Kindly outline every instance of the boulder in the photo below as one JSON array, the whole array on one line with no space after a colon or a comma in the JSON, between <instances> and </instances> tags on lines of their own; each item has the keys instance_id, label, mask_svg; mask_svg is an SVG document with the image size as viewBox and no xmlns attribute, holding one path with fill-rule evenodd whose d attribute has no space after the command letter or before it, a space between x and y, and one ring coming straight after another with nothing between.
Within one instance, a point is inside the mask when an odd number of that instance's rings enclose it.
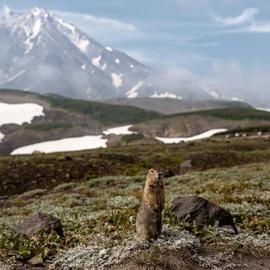
<instances>
[{"instance_id":1,"label":"boulder","mask_svg":"<svg viewBox=\"0 0 270 270\"><path fill-rule=\"evenodd\" d=\"M231 226L236 233L238 232L234 223L232 215L226 210L215 204L203 198L195 196L190 196L188 197L179 197L173 200L171 210L172 212L178 219L193 223L194 221L197 226L209 225L226 226L226 225Z\"/></svg>"},{"instance_id":2,"label":"boulder","mask_svg":"<svg viewBox=\"0 0 270 270\"><path fill-rule=\"evenodd\" d=\"M45 213L44 213L39 212L34 214L29 217L23 222L17 225L13 226L14 231L19 234L25 235L30 237L42 232L51 233L49 232L55 231L58 235L62 237L64 236L63 231L62 225L60 219L58 219L52 216Z\"/></svg>"}]
</instances>

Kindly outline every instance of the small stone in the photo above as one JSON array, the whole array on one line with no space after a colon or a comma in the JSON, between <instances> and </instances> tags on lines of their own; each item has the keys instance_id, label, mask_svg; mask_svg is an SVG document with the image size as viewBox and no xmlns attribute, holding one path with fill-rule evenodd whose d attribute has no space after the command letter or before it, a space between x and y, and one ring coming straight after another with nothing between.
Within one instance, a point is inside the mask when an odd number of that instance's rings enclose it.
<instances>
[{"instance_id":1,"label":"small stone","mask_svg":"<svg viewBox=\"0 0 270 270\"><path fill-rule=\"evenodd\" d=\"M129 223L132 224L134 220L134 218L135 217L131 216L129 218Z\"/></svg>"},{"instance_id":2,"label":"small stone","mask_svg":"<svg viewBox=\"0 0 270 270\"><path fill-rule=\"evenodd\" d=\"M38 255L30 259L28 262L29 263L32 265L39 265L43 264L44 260L42 254L38 254Z\"/></svg>"},{"instance_id":3,"label":"small stone","mask_svg":"<svg viewBox=\"0 0 270 270\"><path fill-rule=\"evenodd\" d=\"M62 225L60 220L52 216L45 213L37 212L39 213L34 214L29 217L23 222L20 224L13 226L14 231L19 234L25 235L30 237L42 232L51 233L49 232L55 231L58 235L62 237L64 236L63 231Z\"/></svg>"}]
</instances>

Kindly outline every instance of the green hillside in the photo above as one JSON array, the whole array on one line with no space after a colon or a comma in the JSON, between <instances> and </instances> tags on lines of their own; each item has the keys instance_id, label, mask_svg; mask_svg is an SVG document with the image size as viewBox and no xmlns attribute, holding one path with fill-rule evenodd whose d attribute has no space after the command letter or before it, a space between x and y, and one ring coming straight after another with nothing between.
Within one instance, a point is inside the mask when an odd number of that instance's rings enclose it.
<instances>
[{"instance_id":1,"label":"green hillside","mask_svg":"<svg viewBox=\"0 0 270 270\"><path fill-rule=\"evenodd\" d=\"M159 113L130 106L110 105L99 102L88 101L71 99L56 95L42 95L26 91L8 90L0 90L0 101L8 103L36 103L43 106L45 115L44 117L35 118L31 124L24 124L20 126L14 125L6 125L1 127L1 132L6 135L0 145L0 154L8 154L13 150L19 147L44 141L60 139L70 137L77 137L87 135L100 135L105 128L138 123L162 117Z\"/></svg>"},{"instance_id":2,"label":"green hillside","mask_svg":"<svg viewBox=\"0 0 270 270\"><path fill-rule=\"evenodd\" d=\"M13 150L19 147L44 141L53 140L70 137L75 137L87 135L100 135L104 129L123 125L132 124L134 129L139 132L138 136L119 139L111 143L119 145L149 143L149 144L158 143L153 137L186 137L195 135L212 129L223 128L233 132L244 129L259 130L262 126L266 131L270 125L270 112L258 111L246 104L230 102L221 102L215 103L221 105L228 105L228 108L220 108L188 112L169 115L163 115L158 112L148 110L132 106L124 105L115 105L98 102L72 99L56 95L42 95L26 91L6 90L0 90L0 101L11 103L24 103L31 102L40 104L44 107L45 117L36 118L31 124L25 124L21 126L16 126L8 125L1 128L1 132L5 134L4 140L0 145L0 154L8 154ZM241 107L234 107L238 104ZM162 100L160 104L164 104Z\"/></svg>"},{"instance_id":3,"label":"green hillside","mask_svg":"<svg viewBox=\"0 0 270 270\"><path fill-rule=\"evenodd\" d=\"M170 117L181 116L187 116L196 115L213 117L230 120L265 120L269 121L270 119L270 113L265 111L257 110L253 108L244 108L237 107L233 108L224 108L207 110L192 112L183 113L181 114L177 114Z\"/></svg>"},{"instance_id":4,"label":"green hillside","mask_svg":"<svg viewBox=\"0 0 270 270\"><path fill-rule=\"evenodd\" d=\"M137 108L132 106L112 105L106 104L99 102L80 100L72 99L57 95L41 95L34 93L15 90L6 90L2 89L0 92L0 97L10 95L17 96L19 100L20 97L27 98L33 98L48 103L49 106L53 108L57 108L89 116L89 117L102 123L110 125L115 124L129 124L141 122L152 119L160 117L159 113L143 109Z\"/></svg>"},{"instance_id":5,"label":"green hillside","mask_svg":"<svg viewBox=\"0 0 270 270\"><path fill-rule=\"evenodd\" d=\"M257 131L260 127L264 128L270 126L270 112L261 111L251 108L222 108L220 109L216 109L192 112L164 116L160 119L156 119L135 125L136 130L149 136L172 137L179 137L183 136L186 137L195 135L207 131L207 130L223 128L230 130L248 129L255 128L255 126Z\"/></svg>"},{"instance_id":6,"label":"green hillside","mask_svg":"<svg viewBox=\"0 0 270 270\"><path fill-rule=\"evenodd\" d=\"M142 97L144 98L125 99L123 98L104 101L109 104L124 105L134 106L145 109L156 111L165 114L169 115L179 113L205 110L221 108L237 108L235 107L244 108L252 108L249 104L242 102L233 101L213 100L205 100L199 101L183 100L167 98L156 98Z\"/></svg>"}]
</instances>

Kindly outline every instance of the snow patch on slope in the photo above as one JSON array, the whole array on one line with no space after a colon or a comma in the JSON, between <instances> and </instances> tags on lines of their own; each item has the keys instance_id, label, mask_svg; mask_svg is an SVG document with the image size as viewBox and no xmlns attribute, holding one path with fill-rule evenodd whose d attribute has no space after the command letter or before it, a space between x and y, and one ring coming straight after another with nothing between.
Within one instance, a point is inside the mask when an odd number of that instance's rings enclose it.
<instances>
[{"instance_id":1,"label":"snow patch on slope","mask_svg":"<svg viewBox=\"0 0 270 270\"><path fill-rule=\"evenodd\" d=\"M59 23L66 28L68 28L70 31L75 32L75 27L68 23L63 21L62 19L58 18L55 19L59 22L57 23Z\"/></svg>"},{"instance_id":2,"label":"snow patch on slope","mask_svg":"<svg viewBox=\"0 0 270 270\"><path fill-rule=\"evenodd\" d=\"M269 112L270 112L270 108L256 108L256 110L264 111Z\"/></svg>"},{"instance_id":3,"label":"snow patch on slope","mask_svg":"<svg viewBox=\"0 0 270 270\"><path fill-rule=\"evenodd\" d=\"M117 88L121 87L123 83L122 80L123 74L117 75L119 74L113 73L111 74L112 82L113 86L116 88Z\"/></svg>"},{"instance_id":4,"label":"snow patch on slope","mask_svg":"<svg viewBox=\"0 0 270 270\"><path fill-rule=\"evenodd\" d=\"M12 155L31 154L36 151L46 153L64 152L71 151L79 151L83 150L99 148L99 147L106 148L107 139L103 139L101 135L97 136L88 136L69 138L39 143L27 146L22 147L15 150L10 154Z\"/></svg>"},{"instance_id":5,"label":"snow patch on slope","mask_svg":"<svg viewBox=\"0 0 270 270\"><path fill-rule=\"evenodd\" d=\"M74 39L74 42L73 42L77 48L79 48L82 52L86 52L88 47L90 44L91 43L87 40L85 39L81 39L77 38L79 39Z\"/></svg>"},{"instance_id":6,"label":"snow patch on slope","mask_svg":"<svg viewBox=\"0 0 270 270\"><path fill-rule=\"evenodd\" d=\"M35 39L39 34L40 33L42 24L41 19L39 19L39 18L35 20L32 30L31 29L32 34L28 36L28 37L25 42L26 47L25 54L28 54L32 49L34 45L33 41L35 40Z\"/></svg>"},{"instance_id":7,"label":"snow patch on slope","mask_svg":"<svg viewBox=\"0 0 270 270\"><path fill-rule=\"evenodd\" d=\"M182 100L182 97L180 96L175 95L177 94L169 93L170 92L159 93L156 92L152 95L150 96L153 98L169 98Z\"/></svg>"},{"instance_id":8,"label":"snow patch on slope","mask_svg":"<svg viewBox=\"0 0 270 270\"><path fill-rule=\"evenodd\" d=\"M99 56L97 57L92 59L91 61L92 65L94 65L96 67L100 68L101 66L100 62L101 58L101 56Z\"/></svg>"},{"instance_id":9,"label":"snow patch on slope","mask_svg":"<svg viewBox=\"0 0 270 270\"><path fill-rule=\"evenodd\" d=\"M91 61L92 65L104 71L106 70L107 66L107 65L105 62L102 66L101 63L101 61L100 63L102 57L100 56L97 57L92 59Z\"/></svg>"},{"instance_id":10,"label":"snow patch on slope","mask_svg":"<svg viewBox=\"0 0 270 270\"><path fill-rule=\"evenodd\" d=\"M131 131L129 130L132 126L133 125L129 125L125 126L122 126L114 128L108 129L102 132L106 135L114 134L115 135L128 135L136 133L136 132Z\"/></svg>"},{"instance_id":11,"label":"snow patch on slope","mask_svg":"<svg viewBox=\"0 0 270 270\"><path fill-rule=\"evenodd\" d=\"M34 39L39 34L41 30L41 24L42 26L41 21L40 19L37 19L34 24L33 27L32 35L31 38Z\"/></svg>"},{"instance_id":12,"label":"snow patch on slope","mask_svg":"<svg viewBox=\"0 0 270 270\"><path fill-rule=\"evenodd\" d=\"M101 68L104 72L105 71L107 67L107 64L105 62Z\"/></svg>"},{"instance_id":13,"label":"snow patch on slope","mask_svg":"<svg viewBox=\"0 0 270 270\"><path fill-rule=\"evenodd\" d=\"M205 132L201 134L190 137L184 138L168 138L156 137L156 139L166 144L176 143L183 142L195 141L197 140L209 138L216 134L220 133L225 132L228 130L226 129L214 129Z\"/></svg>"},{"instance_id":14,"label":"snow patch on slope","mask_svg":"<svg viewBox=\"0 0 270 270\"><path fill-rule=\"evenodd\" d=\"M25 70L23 70L14 75L9 78L6 82L10 82L14 80L19 77L25 73Z\"/></svg>"},{"instance_id":15,"label":"snow patch on slope","mask_svg":"<svg viewBox=\"0 0 270 270\"><path fill-rule=\"evenodd\" d=\"M37 104L28 103L24 104L9 104L0 102L0 128L2 125L9 124L14 124L21 125L24 123L28 123L30 124L34 118L34 117L39 116L44 116L43 107ZM4 136L1 132L0 137L0 143Z\"/></svg>"},{"instance_id":16,"label":"snow patch on slope","mask_svg":"<svg viewBox=\"0 0 270 270\"><path fill-rule=\"evenodd\" d=\"M55 18L62 28L63 29L64 27L64 33L70 40L81 52L86 53L88 48L90 44L90 42L86 37L81 35L80 33L76 31L76 28L72 25L58 18Z\"/></svg>"},{"instance_id":17,"label":"snow patch on slope","mask_svg":"<svg viewBox=\"0 0 270 270\"><path fill-rule=\"evenodd\" d=\"M240 98L236 97L232 97L231 100L234 101L239 102L243 102L244 100Z\"/></svg>"},{"instance_id":18,"label":"snow patch on slope","mask_svg":"<svg viewBox=\"0 0 270 270\"><path fill-rule=\"evenodd\" d=\"M142 87L143 83L142 81L139 81L133 88L126 93L126 96L129 98L136 98L138 96L138 92L136 91L138 90Z\"/></svg>"},{"instance_id":19,"label":"snow patch on slope","mask_svg":"<svg viewBox=\"0 0 270 270\"><path fill-rule=\"evenodd\" d=\"M219 94L217 92L210 90L208 92L211 96L215 98L219 98Z\"/></svg>"}]
</instances>

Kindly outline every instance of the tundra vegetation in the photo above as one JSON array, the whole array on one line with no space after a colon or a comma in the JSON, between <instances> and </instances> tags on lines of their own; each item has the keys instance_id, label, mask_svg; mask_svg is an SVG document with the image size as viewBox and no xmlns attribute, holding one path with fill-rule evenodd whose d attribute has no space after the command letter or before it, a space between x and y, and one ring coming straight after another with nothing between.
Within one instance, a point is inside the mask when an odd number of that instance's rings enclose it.
<instances>
[{"instance_id":1,"label":"tundra vegetation","mask_svg":"<svg viewBox=\"0 0 270 270\"><path fill-rule=\"evenodd\" d=\"M0 204L0 262L4 269L29 269L37 265L51 269L60 269L66 266L76 269L184 269L249 269L265 269L269 268L270 256L270 141L264 138L258 139L241 139L227 140L213 139L190 144L142 146L97 150L74 153L45 155L39 154L29 156L0 158L1 197ZM169 176L165 180L166 203L163 215L164 225L162 235L153 243L138 241L134 239L136 215L142 195L147 169L154 166L160 168ZM230 228L202 227L175 219L170 210L171 202L176 196L198 195L227 209L233 215L239 234L235 234ZM63 239L55 233L42 233L32 238L13 233L12 226L21 222L28 216L39 211L47 213L61 219L65 235ZM180 169L181 163L188 159L192 160L192 168Z\"/></svg>"}]
</instances>

